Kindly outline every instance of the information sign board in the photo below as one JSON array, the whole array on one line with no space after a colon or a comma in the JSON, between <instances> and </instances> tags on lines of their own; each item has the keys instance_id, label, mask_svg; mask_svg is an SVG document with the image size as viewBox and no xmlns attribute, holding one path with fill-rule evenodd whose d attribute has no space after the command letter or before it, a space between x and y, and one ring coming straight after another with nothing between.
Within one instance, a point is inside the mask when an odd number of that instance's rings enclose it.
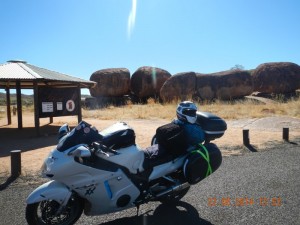
<instances>
[{"instance_id":1,"label":"information sign board","mask_svg":"<svg viewBox=\"0 0 300 225\"><path fill-rule=\"evenodd\" d=\"M39 87L38 92L38 96L39 116L40 118L51 117L68 116L73 115L78 115L78 113L80 109L78 104L80 96L79 95L78 89L73 87L72 88L44 87Z\"/></svg>"}]
</instances>

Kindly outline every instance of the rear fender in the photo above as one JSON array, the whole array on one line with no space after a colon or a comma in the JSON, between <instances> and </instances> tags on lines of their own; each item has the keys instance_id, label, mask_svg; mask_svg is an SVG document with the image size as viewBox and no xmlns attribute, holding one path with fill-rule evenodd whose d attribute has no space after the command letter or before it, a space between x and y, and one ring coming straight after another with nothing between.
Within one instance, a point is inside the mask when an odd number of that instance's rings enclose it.
<instances>
[{"instance_id":1,"label":"rear fender","mask_svg":"<svg viewBox=\"0 0 300 225\"><path fill-rule=\"evenodd\" d=\"M71 196L72 192L63 184L56 181L50 181L42 185L37 188L27 197L26 202L27 204L31 204L46 200L54 200L58 202L61 206L65 206Z\"/></svg>"}]
</instances>

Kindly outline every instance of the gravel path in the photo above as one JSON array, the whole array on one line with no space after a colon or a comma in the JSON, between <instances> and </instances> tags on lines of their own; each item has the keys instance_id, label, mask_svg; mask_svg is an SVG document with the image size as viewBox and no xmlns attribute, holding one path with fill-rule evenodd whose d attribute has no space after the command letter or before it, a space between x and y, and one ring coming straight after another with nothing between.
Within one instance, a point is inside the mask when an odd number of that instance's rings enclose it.
<instances>
[{"instance_id":1,"label":"gravel path","mask_svg":"<svg viewBox=\"0 0 300 225\"><path fill-rule=\"evenodd\" d=\"M164 206L157 203L151 203L141 206L140 215L136 217L136 210L132 209L117 213L107 215L92 217L82 216L77 224L88 225L142 225L140 224L149 225L182 225L191 224L195 225L218 224L300 224L300 181L299 177L300 169L300 139L296 139L297 143L282 143L266 151L254 153L249 152L241 156L225 157L221 166L216 172L206 179L196 185L192 186L191 190L182 200L177 206ZM28 194L37 186L40 180L33 176L19 178L0 191L0 224L21 225L26 223L24 216L25 204L25 200ZM6 179L2 177L0 182L3 183Z\"/></svg>"}]
</instances>

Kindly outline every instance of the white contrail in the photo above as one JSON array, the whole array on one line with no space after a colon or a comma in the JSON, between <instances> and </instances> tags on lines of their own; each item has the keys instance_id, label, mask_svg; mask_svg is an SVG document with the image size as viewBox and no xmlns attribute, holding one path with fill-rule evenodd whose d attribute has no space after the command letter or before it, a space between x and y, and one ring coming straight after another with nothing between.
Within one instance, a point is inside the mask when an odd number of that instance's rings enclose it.
<instances>
[{"instance_id":1,"label":"white contrail","mask_svg":"<svg viewBox=\"0 0 300 225\"><path fill-rule=\"evenodd\" d=\"M131 35L132 32L135 24L136 16L137 4L137 0L132 0L132 7L128 18L128 22L127 31L128 39L130 39Z\"/></svg>"}]
</instances>

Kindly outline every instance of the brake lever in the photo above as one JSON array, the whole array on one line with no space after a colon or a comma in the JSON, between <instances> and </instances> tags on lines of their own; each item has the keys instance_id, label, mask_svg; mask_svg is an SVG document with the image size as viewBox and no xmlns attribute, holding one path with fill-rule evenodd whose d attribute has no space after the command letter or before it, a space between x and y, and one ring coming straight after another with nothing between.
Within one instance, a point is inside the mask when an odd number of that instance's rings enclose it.
<instances>
[{"instance_id":1,"label":"brake lever","mask_svg":"<svg viewBox=\"0 0 300 225\"><path fill-rule=\"evenodd\" d=\"M103 154L108 157L109 157L109 154L105 152L102 150L98 151L102 154Z\"/></svg>"},{"instance_id":2,"label":"brake lever","mask_svg":"<svg viewBox=\"0 0 300 225\"><path fill-rule=\"evenodd\" d=\"M120 153L115 150L111 148L106 146L107 145L102 144L98 144L101 146L101 150L102 149L106 152L107 152L111 153L115 155L119 155Z\"/></svg>"},{"instance_id":3,"label":"brake lever","mask_svg":"<svg viewBox=\"0 0 300 225\"><path fill-rule=\"evenodd\" d=\"M115 150L111 148L106 147L108 151L109 152L114 154L115 155L119 155L120 153Z\"/></svg>"}]
</instances>

